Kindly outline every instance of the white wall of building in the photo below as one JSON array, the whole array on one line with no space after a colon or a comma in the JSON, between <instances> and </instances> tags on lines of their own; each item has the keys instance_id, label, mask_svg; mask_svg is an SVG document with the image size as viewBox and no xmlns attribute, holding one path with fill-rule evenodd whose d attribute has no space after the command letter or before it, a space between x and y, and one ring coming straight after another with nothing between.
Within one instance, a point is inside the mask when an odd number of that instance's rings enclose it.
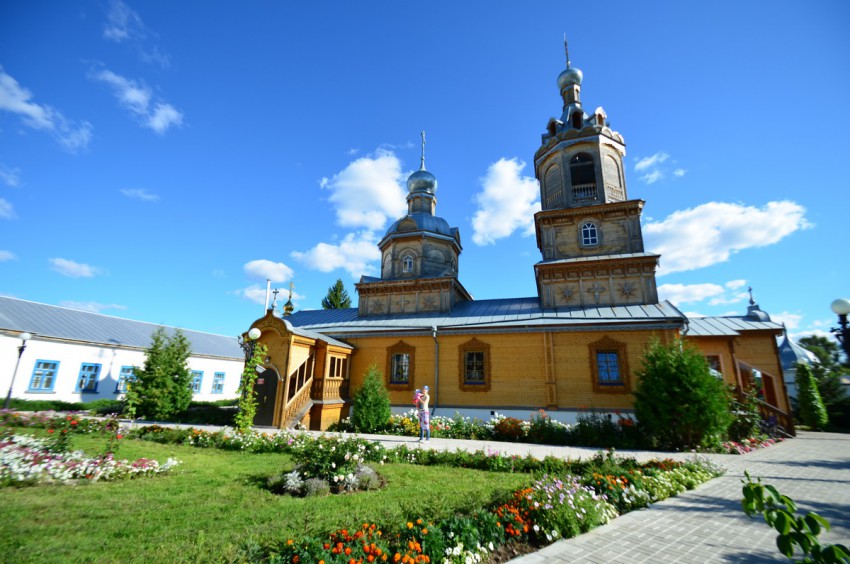
<instances>
[{"instance_id":1,"label":"white wall of building","mask_svg":"<svg viewBox=\"0 0 850 564\"><path fill-rule=\"evenodd\" d=\"M143 350L59 341L35 337L28 341L20 360L12 391L12 397L30 400L55 400L71 402L87 402L99 399L119 399L124 395L116 391L122 367L143 366L146 354ZM189 370L202 372L200 391L193 395L193 401L212 401L236 398L243 365L242 360L193 356L188 359ZM0 334L0 393L6 398L18 357L18 351L21 341L16 335ZM50 389L34 390L32 386L34 373L39 361L59 363ZM81 391L77 388L83 364L99 366L96 391ZM214 376L216 372L224 373L224 384L221 393L213 393Z\"/></svg>"}]
</instances>

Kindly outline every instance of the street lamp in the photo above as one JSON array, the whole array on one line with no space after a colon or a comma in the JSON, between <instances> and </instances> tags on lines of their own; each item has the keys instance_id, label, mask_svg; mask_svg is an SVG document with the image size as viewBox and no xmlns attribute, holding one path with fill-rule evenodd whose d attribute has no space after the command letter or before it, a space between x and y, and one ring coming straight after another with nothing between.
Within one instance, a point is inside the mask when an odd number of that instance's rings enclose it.
<instances>
[{"instance_id":1,"label":"street lamp","mask_svg":"<svg viewBox=\"0 0 850 564\"><path fill-rule=\"evenodd\" d=\"M848 363L850 363L850 328L848 328L848 314L850 314L850 300L843 298L835 299L831 304L831 308L836 315L837 313L839 320L839 327L830 329L836 337L843 347Z\"/></svg>"},{"instance_id":2,"label":"street lamp","mask_svg":"<svg viewBox=\"0 0 850 564\"><path fill-rule=\"evenodd\" d=\"M27 342L32 338L32 334L25 332L20 335L22 343L18 348L19 353L7 396L4 403L4 409L10 409L11 397L13 390L14 383L20 362L23 353L26 348Z\"/></svg>"},{"instance_id":3,"label":"street lamp","mask_svg":"<svg viewBox=\"0 0 850 564\"><path fill-rule=\"evenodd\" d=\"M255 327L249 330L247 334L247 339L243 338L241 335L237 337L237 341L244 351L246 364L252 358L257 339L261 336L261 330Z\"/></svg>"}]
</instances>

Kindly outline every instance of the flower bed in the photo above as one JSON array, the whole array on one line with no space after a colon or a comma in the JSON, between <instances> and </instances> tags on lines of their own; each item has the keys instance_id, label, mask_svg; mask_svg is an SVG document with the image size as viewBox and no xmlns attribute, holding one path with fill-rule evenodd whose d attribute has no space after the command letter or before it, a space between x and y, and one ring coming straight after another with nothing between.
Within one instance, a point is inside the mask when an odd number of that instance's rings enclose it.
<instances>
[{"instance_id":1,"label":"flower bed","mask_svg":"<svg viewBox=\"0 0 850 564\"><path fill-rule=\"evenodd\" d=\"M143 458L132 462L125 460L117 460L110 454L92 458L79 451L63 453L58 453L51 450L49 440L23 435L13 435L0 439L0 486L16 486L49 483L66 483L80 480L89 481L109 481L155 475L165 473L180 463L170 458L162 466L158 461Z\"/></svg>"},{"instance_id":2,"label":"flower bed","mask_svg":"<svg viewBox=\"0 0 850 564\"><path fill-rule=\"evenodd\" d=\"M721 444L724 454L745 454L759 449L766 448L784 440L781 438L769 438L765 439L759 438L755 438L743 439L739 442L733 441L728 441Z\"/></svg>"}]
</instances>

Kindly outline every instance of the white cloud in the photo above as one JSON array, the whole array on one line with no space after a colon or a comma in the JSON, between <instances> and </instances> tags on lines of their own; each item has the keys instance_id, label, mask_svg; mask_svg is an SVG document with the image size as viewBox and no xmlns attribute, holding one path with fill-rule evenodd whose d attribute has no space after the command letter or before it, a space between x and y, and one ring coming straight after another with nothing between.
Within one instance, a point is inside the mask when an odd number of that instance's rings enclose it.
<instances>
[{"instance_id":1,"label":"white cloud","mask_svg":"<svg viewBox=\"0 0 850 564\"><path fill-rule=\"evenodd\" d=\"M324 178L320 183L321 187L332 192L329 199L336 208L337 222L340 226L373 230L381 229L389 218L395 219L406 213L405 191L402 187L402 174L400 161L393 152L383 149L378 149L375 154L357 159L330 179Z\"/></svg>"},{"instance_id":2,"label":"white cloud","mask_svg":"<svg viewBox=\"0 0 850 564\"><path fill-rule=\"evenodd\" d=\"M51 268L62 275L74 278L87 277L92 277L103 272L100 268L62 258L49 258Z\"/></svg>"},{"instance_id":3,"label":"white cloud","mask_svg":"<svg viewBox=\"0 0 850 564\"><path fill-rule=\"evenodd\" d=\"M701 302L708 298L724 293L723 287L716 284L707 283L686 285L682 284L661 284L657 289L660 298L668 300L677 305L689 303L694 303Z\"/></svg>"},{"instance_id":4,"label":"white cloud","mask_svg":"<svg viewBox=\"0 0 850 564\"><path fill-rule=\"evenodd\" d=\"M308 251L302 252L295 251L290 254L311 269L327 272L340 268L345 269L355 280L364 274L369 275L376 273L376 269L373 263L380 260L381 253L377 246L377 237L374 232L364 231L365 232L351 233L347 234L339 244L320 243Z\"/></svg>"},{"instance_id":5,"label":"white cloud","mask_svg":"<svg viewBox=\"0 0 850 564\"><path fill-rule=\"evenodd\" d=\"M0 66L0 109L19 115L24 124L33 129L47 131L53 134L57 141L70 152L75 152L86 147L91 139L92 125L85 121L74 123L67 119L59 112L50 106L36 103L31 100L32 94L24 88Z\"/></svg>"},{"instance_id":6,"label":"white cloud","mask_svg":"<svg viewBox=\"0 0 850 564\"><path fill-rule=\"evenodd\" d=\"M170 127L182 125L184 115L170 104L166 104L158 103L152 114L148 116L147 125L159 134L164 134Z\"/></svg>"},{"instance_id":7,"label":"white cloud","mask_svg":"<svg viewBox=\"0 0 850 564\"><path fill-rule=\"evenodd\" d=\"M664 152L656 152L654 155L640 159L635 165L635 171L639 172L653 168L667 160L670 156Z\"/></svg>"},{"instance_id":8,"label":"white cloud","mask_svg":"<svg viewBox=\"0 0 850 564\"><path fill-rule=\"evenodd\" d=\"M248 262L243 267L246 274L250 277L263 280L268 279L275 283L279 283L291 280L294 273L292 269L283 263L270 261L265 259L261 259Z\"/></svg>"},{"instance_id":9,"label":"white cloud","mask_svg":"<svg viewBox=\"0 0 850 564\"><path fill-rule=\"evenodd\" d=\"M686 174L687 170L680 168L678 168L673 171L673 175L677 177L682 177Z\"/></svg>"},{"instance_id":10,"label":"white cloud","mask_svg":"<svg viewBox=\"0 0 850 564\"><path fill-rule=\"evenodd\" d=\"M148 45L148 39L150 35L154 35L144 23L138 13L121 0L112 0L106 10L106 21L103 28L103 36L107 39L119 43L126 43L136 50L140 59L147 63L156 63L166 69L170 64L170 57L161 47L154 45Z\"/></svg>"},{"instance_id":11,"label":"white cloud","mask_svg":"<svg viewBox=\"0 0 850 564\"><path fill-rule=\"evenodd\" d=\"M811 227L805 216L805 208L792 201L768 202L763 208L720 202L711 202L689 209L676 211L663 220L646 224L643 229L647 249L662 255L659 275L696 269L727 261L731 255L745 249L770 245L776 243L793 232Z\"/></svg>"},{"instance_id":12,"label":"white cloud","mask_svg":"<svg viewBox=\"0 0 850 564\"><path fill-rule=\"evenodd\" d=\"M735 280L729 281L723 285L727 288L731 290L735 290L742 287L746 285L747 281L744 279L739 279Z\"/></svg>"},{"instance_id":13,"label":"white cloud","mask_svg":"<svg viewBox=\"0 0 850 564\"><path fill-rule=\"evenodd\" d=\"M11 187L18 187L20 183L20 169L16 168L9 168L4 165L0 165L0 180L8 186Z\"/></svg>"},{"instance_id":14,"label":"white cloud","mask_svg":"<svg viewBox=\"0 0 850 564\"><path fill-rule=\"evenodd\" d=\"M709 301L709 305L715 306L718 305L728 305L732 304L739 303L748 299L750 295L746 292L735 292L728 295L719 296L714 298Z\"/></svg>"},{"instance_id":15,"label":"white cloud","mask_svg":"<svg viewBox=\"0 0 850 564\"><path fill-rule=\"evenodd\" d=\"M641 179L648 184L652 184L663 178L663 174L660 170L655 170L642 176L641 175Z\"/></svg>"},{"instance_id":16,"label":"white cloud","mask_svg":"<svg viewBox=\"0 0 850 564\"><path fill-rule=\"evenodd\" d=\"M132 199L136 199L147 202L155 202L159 201L160 197L158 195L150 193L143 189L121 189L120 192L125 196Z\"/></svg>"},{"instance_id":17,"label":"white cloud","mask_svg":"<svg viewBox=\"0 0 850 564\"><path fill-rule=\"evenodd\" d=\"M12 204L6 200L0 197L0 219L16 219L16 215Z\"/></svg>"},{"instance_id":18,"label":"white cloud","mask_svg":"<svg viewBox=\"0 0 850 564\"><path fill-rule=\"evenodd\" d=\"M770 313L771 320L777 323L784 324L788 330L793 330L798 329L803 318L801 314L796 314L782 311L781 313Z\"/></svg>"},{"instance_id":19,"label":"white cloud","mask_svg":"<svg viewBox=\"0 0 850 564\"><path fill-rule=\"evenodd\" d=\"M493 243L499 239L507 237L517 230L521 230L523 237L534 234L533 215L542 208L539 201L539 188L536 178L520 175L526 164L514 158L508 159L503 158L489 166L485 177L481 178L482 190L475 196L479 207L472 219L473 232L472 241L481 246Z\"/></svg>"},{"instance_id":20,"label":"white cloud","mask_svg":"<svg viewBox=\"0 0 850 564\"><path fill-rule=\"evenodd\" d=\"M10 260L14 260L17 258L15 254L10 251L4 250L0 250L0 262L8 261Z\"/></svg>"},{"instance_id":21,"label":"white cloud","mask_svg":"<svg viewBox=\"0 0 850 564\"><path fill-rule=\"evenodd\" d=\"M226 278L227 276L225 271L221 269L214 269L212 272L212 276L215 278Z\"/></svg>"},{"instance_id":22,"label":"white cloud","mask_svg":"<svg viewBox=\"0 0 850 564\"><path fill-rule=\"evenodd\" d=\"M110 86L119 103L137 117L143 125L162 135L171 127L183 125L183 114L172 105L158 100L154 101L153 91L142 81L137 82L117 74L107 69L103 69L89 74L91 79L104 83Z\"/></svg>"},{"instance_id":23,"label":"white cloud","mask_svg":"<svg viewBox=\"0 0 850 564\"><path fill-rule=\"evenodd\" d=\"M793 333L788 333L789 338L793 341L799 343L800 339L807 337L820 337L828 339L833 342L838 343L835 335L827 331L817 329L812 330L806 330ZM773 315L770 316L773 320Z\"/></svg>"},{"instance_id":24,"label":"white cloud","mask_svg":"<svg viewBox=\"0 0 850 564\"><path fill-rule=\"evenodd\" d=\"M91 301L86 302L70 301L61 301L58 305L65 307L78 310L95 313L99 313L107 309L126 310L126 307L118 304L103 304Z\"/></svg>"}]
</instances>

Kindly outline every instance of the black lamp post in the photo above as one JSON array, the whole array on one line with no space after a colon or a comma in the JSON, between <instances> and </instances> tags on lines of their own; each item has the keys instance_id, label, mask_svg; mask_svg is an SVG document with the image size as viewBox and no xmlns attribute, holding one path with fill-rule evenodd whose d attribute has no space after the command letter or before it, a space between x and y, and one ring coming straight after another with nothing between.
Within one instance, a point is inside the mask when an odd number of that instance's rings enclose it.
<instances>
[{"instance_id":1,"label":"black lamp post","mask_svg":"<svg viewBox=\"0 0 850 564\"><path fill-rule=\"evenodd\" d=\"M18 356L15 368L7 395L4 404L4 409L9 409L11 401L11 397L16 376L22 355L26 348L27 342L32 338L32 334L25 332L20 335L22 343L18 348Z\"/></svg>"},{"instance_id":2,"label":"black lamp post","mask_svg":"<svg viewBox=\"0 0 850 564\"><path fill-rule=\"evenodd\" d=\"M832 301L831 308L834 313L838 315L839 322L839 326L830 330L836 337L844 349L847 363L850 363L850 328L848 328L848 314L850 314L850 300L844 298L840 298Z\"/></svg>"},{"instance_id":3,"label":"black lamp post","mask_svg":"<svg viewBox=\"0 0 850 564\"><path fill-rule=\"evenodd\" d=\"M261 335L261 330L255 327L249 330L247 334L247 338L243 338L241 335L237 337L237 340L244 352L245 356L245 363L249 362L252 357L257 340Z\"/></svg>"}]
</instances>

